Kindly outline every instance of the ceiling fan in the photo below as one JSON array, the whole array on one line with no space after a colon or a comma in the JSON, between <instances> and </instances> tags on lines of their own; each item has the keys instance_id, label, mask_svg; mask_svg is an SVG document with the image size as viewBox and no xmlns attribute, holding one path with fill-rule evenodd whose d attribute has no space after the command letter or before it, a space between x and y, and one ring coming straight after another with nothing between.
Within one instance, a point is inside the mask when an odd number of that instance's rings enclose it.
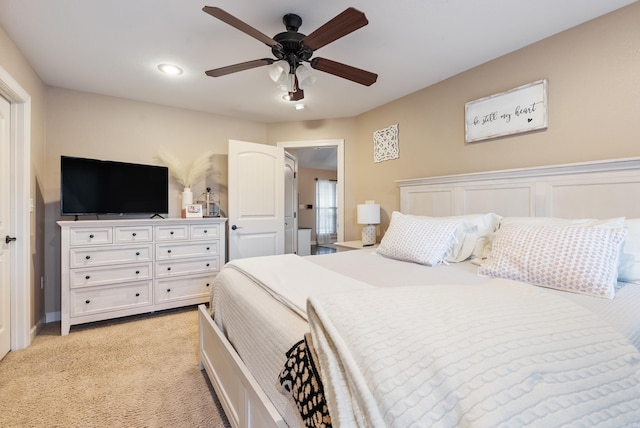
<instances>
[{"instance_id":1,"label":"ceiling fan","mask_svg":"<svg viewBox=\"0 0 640 428\"><path fill-rule=\"evenodd\" d=\"M298 30L302 23L301 17L292 13L284 15L283 22L287 31L277 34L272 38L252 27L218 7L204 6L203 11L269 46L275 58L263 58L205 71L208 76L217 77L266 65L270 66L269 75L289 96L289 100L296 101L304 97L303 90L311 85L315 78L302 63L307 62L313 68L367 86L376 82L378 76L374 73L324 58L316 57L312 58L314 51L368 24L368 21L363 12L351 7L345 10L308 35L300 34Z\"/></svg>"}]
</instances>

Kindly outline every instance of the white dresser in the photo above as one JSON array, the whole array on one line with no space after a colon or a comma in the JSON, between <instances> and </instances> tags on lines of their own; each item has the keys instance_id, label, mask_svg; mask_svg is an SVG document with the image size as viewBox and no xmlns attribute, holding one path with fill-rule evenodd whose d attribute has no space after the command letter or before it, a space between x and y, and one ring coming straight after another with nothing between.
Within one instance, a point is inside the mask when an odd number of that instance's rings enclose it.
<instances>
[{"instance_id":1,"label":"white dresser","mask_svg":"<svg viewBox=\"0 0 640 428\"><path fill-rule=\"evenodd\" d=\"M209 301L211 283L225 261L226 233L226 218L199 218L195 219L106 220L58 221L61 231L61 335L67 335L72 325L201 303Z\"/></svg>"}]
</instances>

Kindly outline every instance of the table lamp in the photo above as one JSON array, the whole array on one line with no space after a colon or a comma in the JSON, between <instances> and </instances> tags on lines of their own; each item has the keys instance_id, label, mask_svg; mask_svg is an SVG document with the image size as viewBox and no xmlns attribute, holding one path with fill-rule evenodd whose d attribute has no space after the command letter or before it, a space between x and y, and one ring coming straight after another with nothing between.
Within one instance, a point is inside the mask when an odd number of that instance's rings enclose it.
<instances>
[{"instance_id":1,"label":"table lamp","mask_svg":"<svg viewBox=\"0 0 640 428\"><path fill-rule=\"evenodd\" d=\"M380 223L380 205L375 203L374 201L365 201L365 204L357 204L357 223L365 225L362 230L362 246L373 246L376 242L376 225Z\"/></svg>"}]
</instances>

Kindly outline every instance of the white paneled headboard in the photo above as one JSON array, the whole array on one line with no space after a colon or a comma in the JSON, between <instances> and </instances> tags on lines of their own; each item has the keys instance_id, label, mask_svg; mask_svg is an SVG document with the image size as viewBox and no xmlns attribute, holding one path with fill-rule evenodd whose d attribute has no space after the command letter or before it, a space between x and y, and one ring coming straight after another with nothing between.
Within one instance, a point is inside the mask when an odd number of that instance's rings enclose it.
<instances>
[{"instance_id":1,"label":"white paneled headboard","mask_svg":"<svg viewBox=\"0 0 640 428\"><path fill-rule=\"evenodd\" d=\"M640 157L612 160L518 169L401 180L396 181L400 188L400 211L407 214L441 216L494 212L503 216L538 216L570 218L606 218L624 216L628 218L640 218Z\"/></svg>"}]
</instances>

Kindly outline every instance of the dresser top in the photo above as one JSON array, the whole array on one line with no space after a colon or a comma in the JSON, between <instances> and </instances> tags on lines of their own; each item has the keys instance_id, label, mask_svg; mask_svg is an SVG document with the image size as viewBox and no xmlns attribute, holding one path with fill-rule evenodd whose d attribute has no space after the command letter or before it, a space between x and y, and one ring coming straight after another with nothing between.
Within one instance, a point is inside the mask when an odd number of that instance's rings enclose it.
<instances>
[{"instance_id":1,"label":"dresser top","mask_svg":"<svg viewBox=\"0 0 640 428\"><path fill-rule=\"evenodd\" d=\"M166 225L202 223L224 223L228 219L221 217L206 217L204 218L170 218L164 219L160 218L148 219L120 219L98 220L63 220L56 222L61 228L76 227L116 226L156 225Z\"/></svg>"}]
</instances>

